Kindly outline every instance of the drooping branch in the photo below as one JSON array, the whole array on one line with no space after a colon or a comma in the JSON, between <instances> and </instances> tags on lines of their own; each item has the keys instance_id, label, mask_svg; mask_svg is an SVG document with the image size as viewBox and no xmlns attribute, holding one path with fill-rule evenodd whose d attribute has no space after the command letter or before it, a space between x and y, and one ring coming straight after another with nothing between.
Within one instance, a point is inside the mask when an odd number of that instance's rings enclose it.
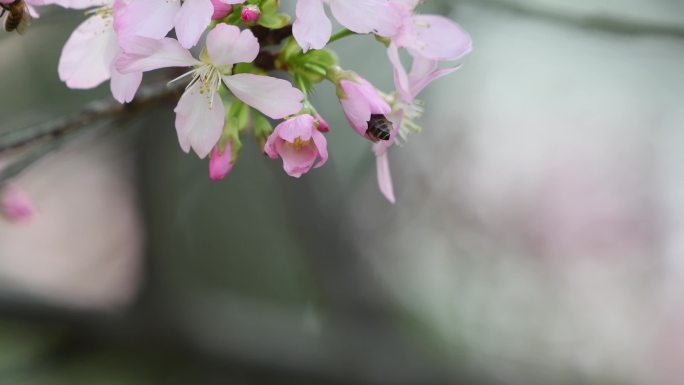
<instances>
[{"instance_id":1,"label":"drooping branch","mask_svg":"<svg viewBox=\"0 0 684 385\"><path fill-rule=\"evenodd\" d=\"M134 114L140 111L163 103L172 101L177 99L179 95L178 87L168 87L165 82L163 85L150 86L141 88L135 100L131 104L123 105L110 98L105 100L96 101L88 105L80 111L71 115L33 126L0 134L0 155L4 155L5 153L44 141L57 138L75 130L90 126L100 121L129 114Z\"/></svg>"}]
</instances>

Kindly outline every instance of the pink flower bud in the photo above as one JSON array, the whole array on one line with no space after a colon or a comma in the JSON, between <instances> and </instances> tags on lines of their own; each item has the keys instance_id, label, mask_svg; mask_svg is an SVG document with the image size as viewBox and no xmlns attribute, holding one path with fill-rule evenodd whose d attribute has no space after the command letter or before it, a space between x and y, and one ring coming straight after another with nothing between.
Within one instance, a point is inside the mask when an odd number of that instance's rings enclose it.
<instances>
[{"instance_id":1,"label":"pink flower bud","mask_svg":"<svg viewBox=\"0 0 684 385\"><path fill-rule=\"evenodd\" d=\"M243 7L241 14L241 21L248 23L255 23L259 21L261 14L260 9L255 5L248 5Z\"/></svg>"},{"instance_id":2,"label":"pink flower bud","mask_svg":"<svg viewBox=\"0 0 684 385\"><path fill-rule=\"evenodd\" d=\"M221 0L211 0L212 4L214 8L214 12L212 18L213 20L217 20L225 18L226 16L232 12L232 5L223 3Z\"/></svg>"},{"instance_id":3,"label":"pink flower bud","mask_svg":"<svg viewBox=\"0 0 684 385\"><path fill-rule=\"evenodd\" d=\"M209 174L211 179L215 181L219 181L224 179L229 174L233 167L232 156L232 143L229 139L222 154L220 151L219 146L215 146L210 156L209 165Z\"/></svg>"},{"instance_id":4,"label":"pink flower bud","mask_svg":"<svg viewBox=\"0 0 684 385\"><path fill-rule=\"evenodd\" d=\"M25 192L16 186L8 186L1 192L2 196L0 198L0 213L8 219L16 222L29 220L33 214L33 203Z\"/></svg>"},{"instance_id":5,"label":"pink flower bud","mask_svg":"<svg viewBox=\"0 0 684 385\"><path fill-rule=\"evenodd\" d=\"M316 121L318 125L317 128L320 132L326 133L330 130L329 126L327 122L320 114L316 113L315 118Z\"/></svg>"}]
</instances>

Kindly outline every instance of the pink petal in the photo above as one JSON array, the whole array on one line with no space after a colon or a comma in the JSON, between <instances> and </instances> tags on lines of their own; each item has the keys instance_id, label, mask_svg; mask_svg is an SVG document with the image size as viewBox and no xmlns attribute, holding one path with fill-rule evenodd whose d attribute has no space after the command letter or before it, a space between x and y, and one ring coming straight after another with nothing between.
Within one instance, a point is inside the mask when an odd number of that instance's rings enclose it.
<instances>
[{"instance_id":1,"label":"pink petal","mask_svg":"<svg viewBox=\"0 0 684 385\"><path fill-rule=\"evenodd\" d=\"M175 123L178 137L181 148L187 153L192 148L200 158L205 158L212 150L219 140L223 130L225 110L221 99L218 93L214 93L212 100L208 92L200 92L201 83L197 82L185 91L175 109L176 117ZM209 103L213 100L213 104Z\"/></svg>"},{"instance_id":2,"label":"pink petal","mask_svg":"<svg viewBox=\"0 0 684 385\"><path fill-rule=\"evenodd\" d=\"M214 148L211 154L209 164L209 169L210 179L217 181L222 180L229 174L233 167L232 158L232 142L229 140L226 144L224 151L221 153L217 144Z\"/></svg>"},{"instance_id":3,"label":"pink petal","mask_svg":"<svg viewBox=\"0 0 684 385\"><path fill-rule=\"evenodd\" d=\"M111 77L110 86L112 94L116 100L122 103L128 103L132 101L142 81L143 76L142 72L136 72L125 74L119 72L115 67L116 60L113 60L111 67Z\"/></svg>"},{"instance_id":4,"label":"pink petal","mask_svg":"<svg viewBox=\"0 0 684 385\"><path fill-rule=\"evenodd\" d=\"M421 56L427 59L442 61L448 60L453 61L460 59L472 50L472 41L469 34L458 25L449 19L441 16L431 15L415 16L416 32L417 34L415 43L408 47L410 53L414 56Z\"/></svg>"},{"instance_id":5,"label":"pink petal","mask_svg":"<svg viewBox=\"0 0 684 385\"><path fill-rule=\"evenodd\" d=\"M159 68L178 67L187 67L201 63L192 57L191 53L182 47L175 39L169 38L165 38L160 40L140 37L127 38L125 44L125 52L120 55L116 64L117 69L123 73L152 71Z\"/></svg>"},{"instance_id":6,"label":"pink petal","mask_svg":"<svg viewBox=\"0 0 684 385\"><path fill-rule=\"evenodd\" d=\"M401 18L397 11L392 7L390 2L386 0L330 0L331 9L335 17L342 25L355 32L360 33L376 33L382 36L390 36L395 35L401 24Z\"/></svg>"},{"instance_id":7,"label":"pink petal","mask_svg":"<svg viewBox=\"0 0 684 385\"><path fill-rule=\"evenodd\" d=\"M421 0L391 0L395 3L400 4L404 6L408 9L412 11L413 11L413 9L417 7Z\"/></svg>"},{"instance_id":8,"label":"pink petal","mask_svg":"<svg viewBox=\"0 0 684 385\"><path fill-rule=\"evenodd\" d=\"M391 108L382 98L374 86L364 79L360 78L356 81L344 80L340 82L341 87L345 94L344 98L340 100L347 118L354 129L360 135L366 137L366 132L368 128L368 122L373 114L387 115L391 112Z\"/></svg>"},{"instance_id":9,"label":"pink petal","mask_svg":"<svg viewBox=\"0 0 684 385\"><path fill-rule=\"evenodd\" d=\"M360 135L365 136L368 128L368 122L371 117L371 110L369 105L363 98L357 87L351 86L352 81L343 80L341 84L346 96L340 100L345 114L353 129Z\"/></svg>"},{"instance_id":10,"label":"pink petal","mask_svg":"<svg viewBox=\"0 0 684 385\"><path fill-rule=\"evenodd\" d=\"M414 60L412 69L409 75L410 93L411 99L405 101L411 102L432 82L442 77L452 73L459 69L460 65L455 67L440 69L438 67L438 62L420 57L416 57Z\"/></svg>"},{"instance_id":11,"label":"pink petal","mask_svg":"<svg viewBox=\"0 0 684 385\"><path fill-rule=\"evenodd\" d=\"M311 140L314 124L314 118L310 115L304 114L285 121L278 125L274 131L280 138L293 144L297 138L305 141Z\"/></svg>"},{"instance_id":12,"label":"pink petal","mask_svg":"<svg viewBox=\"0 0 684 385\"><path fill-rule=\"evenodd\" d=\"M284 141L279 141L275 143L276 149L283 161L283 167L287 174L293 177L299 178L305 173L311 170L318 155L318 151L315 145L312 143L298 148Z\"/></svg>"},{"instance_id":13,"label":"pink petal","mask_svg":"<svg viewBox=\"0 0 684 385\"><path fill-rule=\"evenodd\" d=\"M260 47L257 39L250 30L240 31L239 27L225 24L218 24L207 36L206 44L208 53L213 63L217 65L231 65L237 63L249 63L254 61L259 53Z\"/></svg>"},{"instance_id":14,"label":"pink petal","mask_svg":"<svg viewBox=\"0 0 684 385\"><path fill-rule=\"evenodd\" d=\"M176 34L181 45L185 48L190 48L195 46L210 23L214 10L211 0L186 0L181 7L180 11L176 14L175 24Z\"/></svg>"},{"instance_id":15,"label":"pink petal","mask_svg":"<svg viewBox=\"0 0 684 385\"><path fill-rule=\"evenodd\" d=\"M393 42L388 48L388 56L393 68L395 86L401 97L405 101L409 103L413 102L413 97L411 93L408 75L406 70L400 58L398 47Z\"/></svg>"},{"instance_id":16,"label":"pink petal","mask_svg":"<svg viewBox=\"0 0 684 385\"><path fill-rule=\"evenodd\" d=\"M319 0L298 0L296 8L296 19L293 25L293 35L304 52L306 52L311 49L320 49L324 48L329 40L332 33L332 25L325 13L323 3Z\"/></svg>"},{"instance_id":17,"label":"pink petal","mask_svg":"<svg viewBox=\"0 0 684 385\"><path fill-rule=\"evenodd\" d=\"M319 168L326 164L329 157L327 147L327 141L324 135L319 131L314 129L312 134L312 138L317 149L318 150L318 154L320 158L319 162L316 164L315 168Z\"/></svg>"},{"instance_id":18,"label":"pink petal","mask_svg":"<svg viewBox=\"0 0 684 385\"><path fill-rule=\"evenodd\" d=\"M58 66L59 78L66 83L69 88L78 89L86 89L93 88L110 78L110 68L112 61L119 50L114 31L111 26L111 20L96 15L87 19L76 28L66 43L62 51Z\"/></svg>"},{"instance_id":19,"label":"pink petal","mask_svg":"<svg viewBox=\"0 0 684 385\"><path fill-rule=\"evenodd\" d=\"M376 158L377 176L379 188L382 193L390 203L394 204L396 202L392 180L389 165L389 161L386 153Z\"/></svg>"},{"instance_id":20,"label":"pink petal","mask_svg":"<svg viewBox=\"0 0 684 385\"><path fill-rule=\"evenodd\" d=\"M217 20L222 19L232 12L232 5L226 3L219 0L211 0L212 4L214 8L214 12L212 16L212 20Z\"/></svg>"},{"instance_id":21,"label":"pink petal","mask_svg":"<svg viewBox=\"0 0 684 385\"><path fill-rule=\"evenodd\" d=\"M176 15L180 8L180 0L133 0L124 6L122 12L115 12L114 27L119 36L137 36L155 39L163 39L173 27Z\"/></svg>"},{"instance_id":22,"label":"pink petal","mask_svg":"<svg viewBox=\"0 0 684 385\"><path fill-rule=\"evenodd\" d=\"M232 93L238 98L250 106L260 111L272 119L280 119L298 113L302 108L302 104L304 97L303 93L299 90L295 88L287 81L271 77L248 74L237 74L230 76L224 76L223 81Z\"/></svg>"}]
</instances>

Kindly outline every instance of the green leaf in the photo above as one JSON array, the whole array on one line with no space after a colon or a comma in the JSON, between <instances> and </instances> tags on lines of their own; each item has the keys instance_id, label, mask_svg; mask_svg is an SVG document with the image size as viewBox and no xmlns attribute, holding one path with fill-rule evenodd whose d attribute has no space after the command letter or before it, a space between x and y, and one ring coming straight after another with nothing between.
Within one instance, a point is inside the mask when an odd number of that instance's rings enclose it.
<instances>
[{"instance_id":1,"label":"green leaf","mask_svg":"<svg viewBox=\"0 0 684 385\"><path fill-rule=\"evenodd\" d=\"M263 12L259 19L258 24L266 28L273 29L279 29L291 24L291 19L289 15L285 14L276 14L270 15Z\"/></svg>"}]
</instances>

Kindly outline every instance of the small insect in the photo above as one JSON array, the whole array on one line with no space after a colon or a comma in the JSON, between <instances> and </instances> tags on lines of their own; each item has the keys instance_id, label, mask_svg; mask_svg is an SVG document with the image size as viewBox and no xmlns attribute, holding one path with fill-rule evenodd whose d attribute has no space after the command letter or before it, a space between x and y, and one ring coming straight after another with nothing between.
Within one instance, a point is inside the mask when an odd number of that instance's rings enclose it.
<instances>
[{"instance_id":1,"label":"small insect","mask_svg":"<svg viewBox=\"0 0 684 385\"><path fill-rule=\"evenodd\" d=\"M372 115L368 123L368 128L366 132L369 138L375 142L381 141L386 141L390 139L391 133L393 129L392 123L383 115Z\"/></svg>"},{"instance_id":2,"label":"small insect","mask_svg":"<svg viewBox=\"0 0 684 385\"><path fill-rule=\"evenodd\" d=\"M15 0L14 2L7 4L0 4L1 11L0 13L0 17L5 16L4 25L5 31L9 32L16 31L20 34L24 33L30 24L31 20L30 12L29 11L24 0Z\"/></svg>"}]
</instances>

